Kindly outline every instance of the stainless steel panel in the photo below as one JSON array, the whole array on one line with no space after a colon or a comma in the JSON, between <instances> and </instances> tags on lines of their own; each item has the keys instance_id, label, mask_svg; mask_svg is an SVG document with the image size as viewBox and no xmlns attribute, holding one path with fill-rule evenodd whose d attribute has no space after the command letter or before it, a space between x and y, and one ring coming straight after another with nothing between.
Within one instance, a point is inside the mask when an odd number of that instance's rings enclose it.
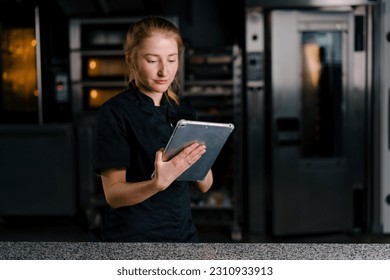
<instances>
[{"instance_id":1,"label":"stainless steel panel","mask_svg":"<svg viewBox=\"0 0 390 280\"><path fill-rule=\"evenodd\" d=\"M378 128L380 135L377 144L379 141L380 148L378 149L380 165L379 169L380 179L380 189L379 194L380 208L379 206L380 222L383 233L390 233L390 174L389 170L390 166L390 98L390 79L389 81L390 68L390 1L386 0L382 4L378 12L380 15L378 23L379 27L378 32L379 49L376 50L376 56L379 62L383 63L383 67L375 69L376 77L379 81L380 88L378 88L380 94L378 100L380 102L379 107L381 112L379 118L380 127Z\"/></svg>"},{"instance_id":2,"label":"stainless steel panel","mask_svg":"<svg viewBox=\"0 0 390 280\"><path fill-rule=\"evenodd\" d=\"M247 75L246 92L246 103L247 113L246 117L247 131L247 159L248 165L245 178L247 178L248 190L248 206L249 219L248 224L250 232L265 232L266 228L266 206L267 202L266 195L266 172L265 167L266 163L265 134L265 127L266 123L265 112L265 101L264 80L265 76L264 61L264 17L261 9L256 8L247 10L246 21L246 71Z\"/></svg>"},{"instance_id":3,"label":"stainless steel panel","mask_svg":"<svg viewBox=\"0 0 390 280\"><path fill-rule=\"evenodd\" d=\"M247 7L253 6L272 7L276 8L277 7L287 7L291 8L295 7L349 7L355 5L373 5L380 1L372 0L341 0L343 1L337 0L288 0L290 1L282 0L246 0Z\"/></svg>"}]
</instances>

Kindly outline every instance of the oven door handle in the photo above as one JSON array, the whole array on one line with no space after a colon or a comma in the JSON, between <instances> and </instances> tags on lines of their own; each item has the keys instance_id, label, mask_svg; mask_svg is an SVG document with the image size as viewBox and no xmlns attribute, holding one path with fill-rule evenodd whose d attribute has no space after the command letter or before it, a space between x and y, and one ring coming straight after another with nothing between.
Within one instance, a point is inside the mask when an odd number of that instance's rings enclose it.
<instances>
[{"instance_id":1,"label":"oven door handle","mask_svg":"<svg viewBox=\"0 0 390 280\"><path fill-rule=\"evenodd\" d=\"M295 117L284 117L280 118L276 118L276 125L277 131L276 135L277 140L276 140L278 144L283 146L300 145L301 143L300 131L299 126L299 119Z\"/></svg>"}]
</instances>

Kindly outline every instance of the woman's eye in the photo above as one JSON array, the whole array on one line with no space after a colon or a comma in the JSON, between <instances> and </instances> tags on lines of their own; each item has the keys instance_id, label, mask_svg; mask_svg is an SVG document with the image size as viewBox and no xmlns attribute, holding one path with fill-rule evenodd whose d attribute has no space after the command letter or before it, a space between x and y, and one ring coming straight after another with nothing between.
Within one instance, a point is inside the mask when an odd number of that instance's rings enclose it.
<instances>
[{"instance_id":1,"label":"woman's eye","mask_svg":"<svg viewBox=\"0 0 390 280\"><path fill-rule=\"evenodd\" d=\"M174 63L177 61L175 60L170 60L167 62Z\"/></svg>"},{"instance_id":2,"label":"woman's eye","mask_svg":"<svg viewBox=\"0 0 390 280\"><path fill-rule=\"evenodd\" d=\"M157 63L157 61L155 60L149 60L148 63Z\"/></svg>"}]
</instances>

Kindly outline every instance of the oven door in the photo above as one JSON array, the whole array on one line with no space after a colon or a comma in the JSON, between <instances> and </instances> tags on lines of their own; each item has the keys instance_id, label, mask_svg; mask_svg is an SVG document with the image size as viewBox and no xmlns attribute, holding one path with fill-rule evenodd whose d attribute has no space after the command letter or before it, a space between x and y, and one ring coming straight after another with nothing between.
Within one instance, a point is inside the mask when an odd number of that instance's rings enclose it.
<instances>
[{"instance_id":1,"label":"oven door","mask_svg":"<svg viewBox=\"0 0 390 280\"><path fill-rule=\"evenodd\" d=\"M364 94L353 83L353 71L364 71L364 65L353 65L354 53L354 16L352 12L274 11L270 13L271 31L271 125L271 150L272 172L271 195L272 230L275 235L300 234L348 231L353 228L353 210L354 188L364 187L364 122Z\"/></svg>"}]
</instances>

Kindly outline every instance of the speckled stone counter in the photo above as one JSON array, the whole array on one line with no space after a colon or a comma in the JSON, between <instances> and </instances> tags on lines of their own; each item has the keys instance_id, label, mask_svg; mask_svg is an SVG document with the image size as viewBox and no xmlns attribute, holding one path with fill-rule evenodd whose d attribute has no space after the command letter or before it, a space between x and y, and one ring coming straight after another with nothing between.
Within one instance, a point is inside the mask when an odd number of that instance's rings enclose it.
<instances>
[{"instance_id":1,"label":"speckled stone counter","mask_svg":"<svg viewBox=\"0 0 390 280\"><path fill-rule=\"evenodd\" d=\"M213 260L217 259L224 260L234 259L241 260L245 259L258 260L367 260L390 260L390 244L310 244L300 243L296 244L274 243L203 243L196 244L158 243L115 243L73 242L0 242L0 259L5 260L9 259L16 260L22 259L29 260L33 259L52 260L132 260L136 259L153 260L175 259L182 260L195 260L200 259Z\"/></svg>"}]
</instances>

